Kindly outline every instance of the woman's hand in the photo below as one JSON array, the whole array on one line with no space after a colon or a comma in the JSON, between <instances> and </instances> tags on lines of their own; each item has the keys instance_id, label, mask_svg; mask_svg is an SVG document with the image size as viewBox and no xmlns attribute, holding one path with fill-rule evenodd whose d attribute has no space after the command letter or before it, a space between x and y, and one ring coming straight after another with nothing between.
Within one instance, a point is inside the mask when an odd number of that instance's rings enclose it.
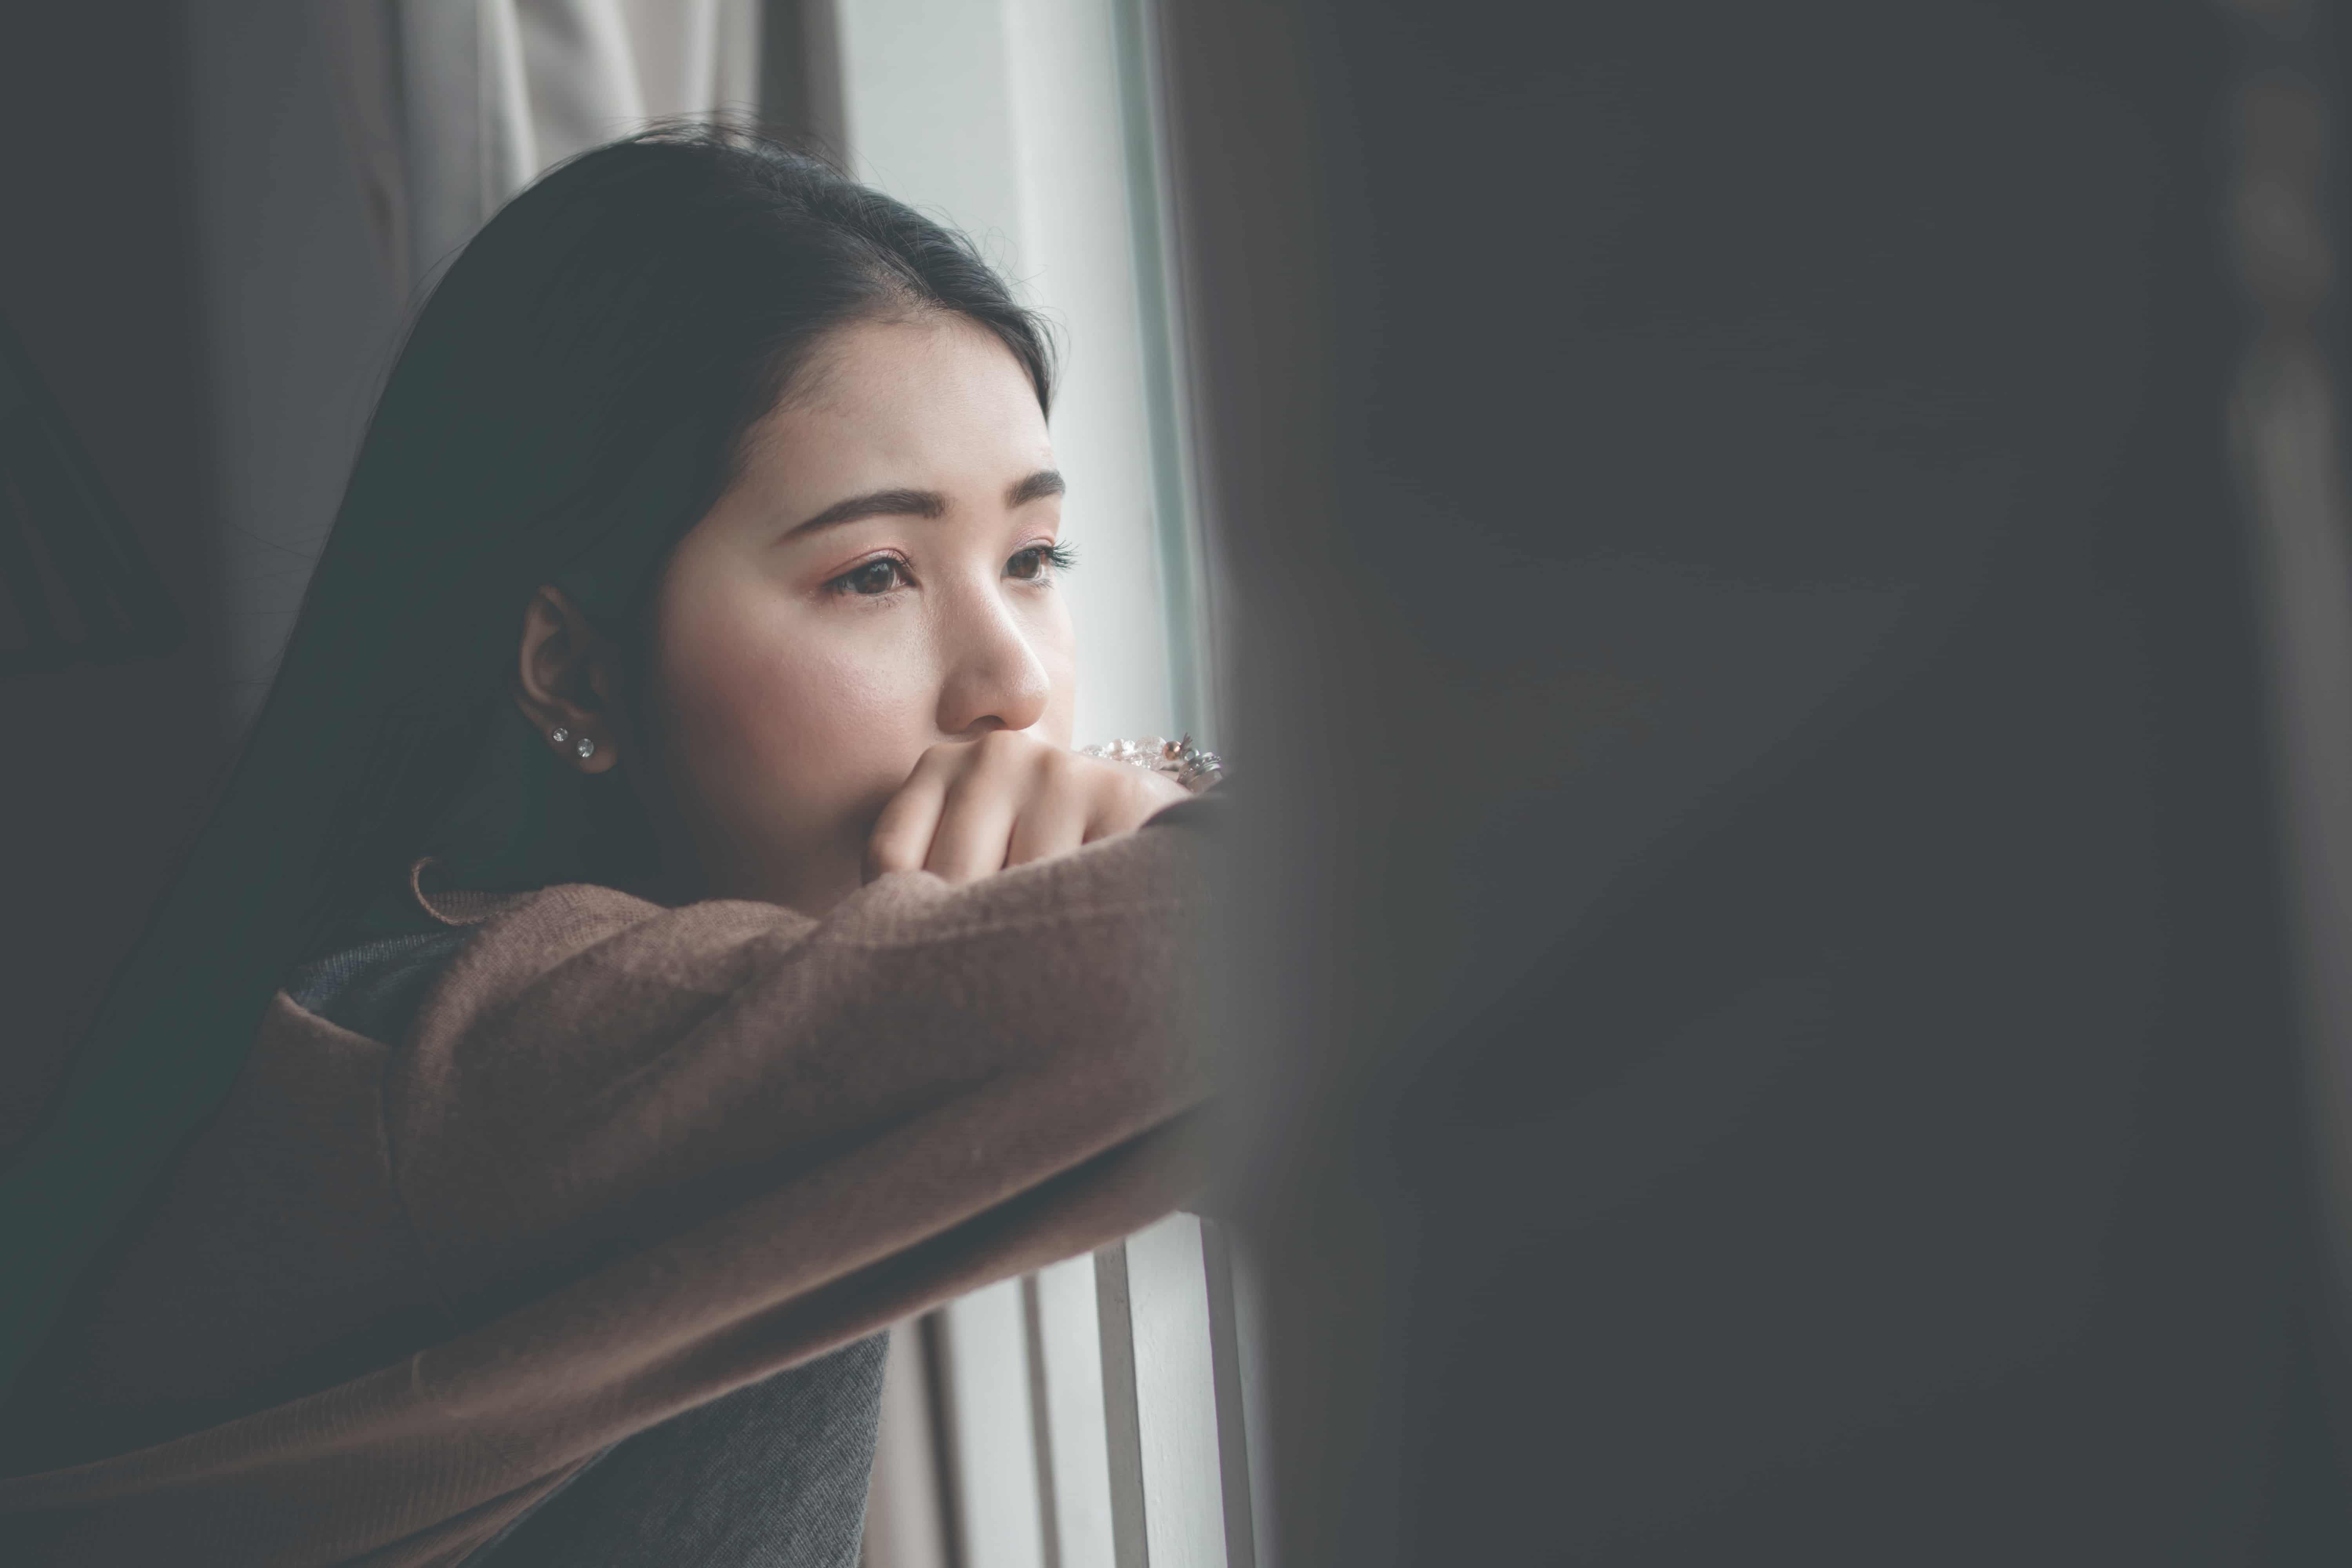
<instances>
[{"instance_id":1,"label":"woman's hand","mask_svg":"<svg viewBox=\"0 0 2352 1568\"><path fill-rule=\"evenodd\" d=\"M1164 806L1189 797L1189 792L1169 777L1131 764L1086 757L1023 731L999 730L975 740L930 746L881 813L868 842L865 871L866 881L891 871L923 868L959 885L1013 866L1069 852L1087 842L1131 831Z\"/></svg>"}]
</instances>

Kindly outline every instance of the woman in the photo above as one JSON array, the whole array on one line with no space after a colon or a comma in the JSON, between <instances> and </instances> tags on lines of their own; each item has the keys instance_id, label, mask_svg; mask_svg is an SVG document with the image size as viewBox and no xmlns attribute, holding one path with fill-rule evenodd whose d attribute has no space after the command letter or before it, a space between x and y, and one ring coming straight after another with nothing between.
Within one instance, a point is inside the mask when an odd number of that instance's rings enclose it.
<instances>
[{"instance_id":1,"label":"woman","mask_svg":"<svg viewBox=\"0 0 2352 1568\"><path fill-rule=\"evenodd\" d=\"M902 205L752 138L663 132L586 154L525 192L476 237L433 294L388 384L268 702L208 826L100 1016L61 1110L7 1181L6 1454L0 1529L11 1563L853 1562L878 1388L877 1329L916 1309L1131 1230L1181 1197L1204 1072L1181 1015L1183 926L1197 907L1205 759L1155 755L1144 768L1069 751L1074 666L1040 331L966 245Z\"/></svg>"}]
</instances>

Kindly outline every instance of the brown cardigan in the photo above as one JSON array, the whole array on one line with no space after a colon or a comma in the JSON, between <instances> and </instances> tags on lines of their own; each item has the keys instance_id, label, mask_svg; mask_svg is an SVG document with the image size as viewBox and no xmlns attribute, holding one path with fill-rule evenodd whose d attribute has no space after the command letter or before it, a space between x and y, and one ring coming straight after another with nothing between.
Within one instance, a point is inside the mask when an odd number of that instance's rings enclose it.
<instances>
[{"instance_id":1,"label":"brown cardigan","mask_svg":"<svg viewBox=\"0 0 2352 1568\"><path fill-rule=\"evenodd\" d=\"M275 995L238 1085L100 1269L5 1415L48 1468L0 1480L0 1560L8 1563L455 1564L613 1441L960 1293L1112 1240L1170 1210L1194 1184L1208 1068L1194 1020L1188 927L1202 901L1205 803L1176 808L1139 832L953 889L924 872L882 878L820 922L771 904L727 900L667 909L592 884L509 896L417 895L439 921L480 927L433 986L405 1042L367 1039Z\"/></svg>"}]
</instances>

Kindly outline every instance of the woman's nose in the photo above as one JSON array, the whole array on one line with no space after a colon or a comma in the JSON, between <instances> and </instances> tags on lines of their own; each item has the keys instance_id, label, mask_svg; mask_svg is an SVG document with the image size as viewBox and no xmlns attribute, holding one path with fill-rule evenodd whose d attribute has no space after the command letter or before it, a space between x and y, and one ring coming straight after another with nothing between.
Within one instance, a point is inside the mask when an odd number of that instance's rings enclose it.
<instances>
[{"instance_id":1,"label":"woman's nose","mask_svg":"<svg viewBox=\"0 0 2352 1568\"><path fill-rule=\"evenodd\" d=\"M1026 633L996 594L982 592L961 603L945 632L944 669L937 723L941 732L953 736L972 735L997 729L1024 730L1037 722L1045 713L1050 695L1050 676Z\"/></svg>"}]
</instances>

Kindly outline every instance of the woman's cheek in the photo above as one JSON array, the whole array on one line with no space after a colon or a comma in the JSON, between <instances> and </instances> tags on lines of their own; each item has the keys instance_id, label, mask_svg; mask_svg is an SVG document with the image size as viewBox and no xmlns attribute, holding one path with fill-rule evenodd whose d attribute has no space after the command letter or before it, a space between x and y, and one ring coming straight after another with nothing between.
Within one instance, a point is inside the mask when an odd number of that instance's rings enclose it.
<instances>
[{"instance_id":1,"label":"woman's cheek","mask_svg":"<svg viewBox=\"0 0 2352 1568\"><path fill-rule=\"evenodd\" d=\"M740 610L700 620L688 653L695 691L691 736L681 736L704 762L698 769L715 793L728 797L726 815L745 829L765 828L803 844L813 836L831 837L883 779L894 788L922 747L902 710L899 657L887 639L854 635L864 628L811 626L786 613L744 614Z\"/></svg>"}]
</instances>

